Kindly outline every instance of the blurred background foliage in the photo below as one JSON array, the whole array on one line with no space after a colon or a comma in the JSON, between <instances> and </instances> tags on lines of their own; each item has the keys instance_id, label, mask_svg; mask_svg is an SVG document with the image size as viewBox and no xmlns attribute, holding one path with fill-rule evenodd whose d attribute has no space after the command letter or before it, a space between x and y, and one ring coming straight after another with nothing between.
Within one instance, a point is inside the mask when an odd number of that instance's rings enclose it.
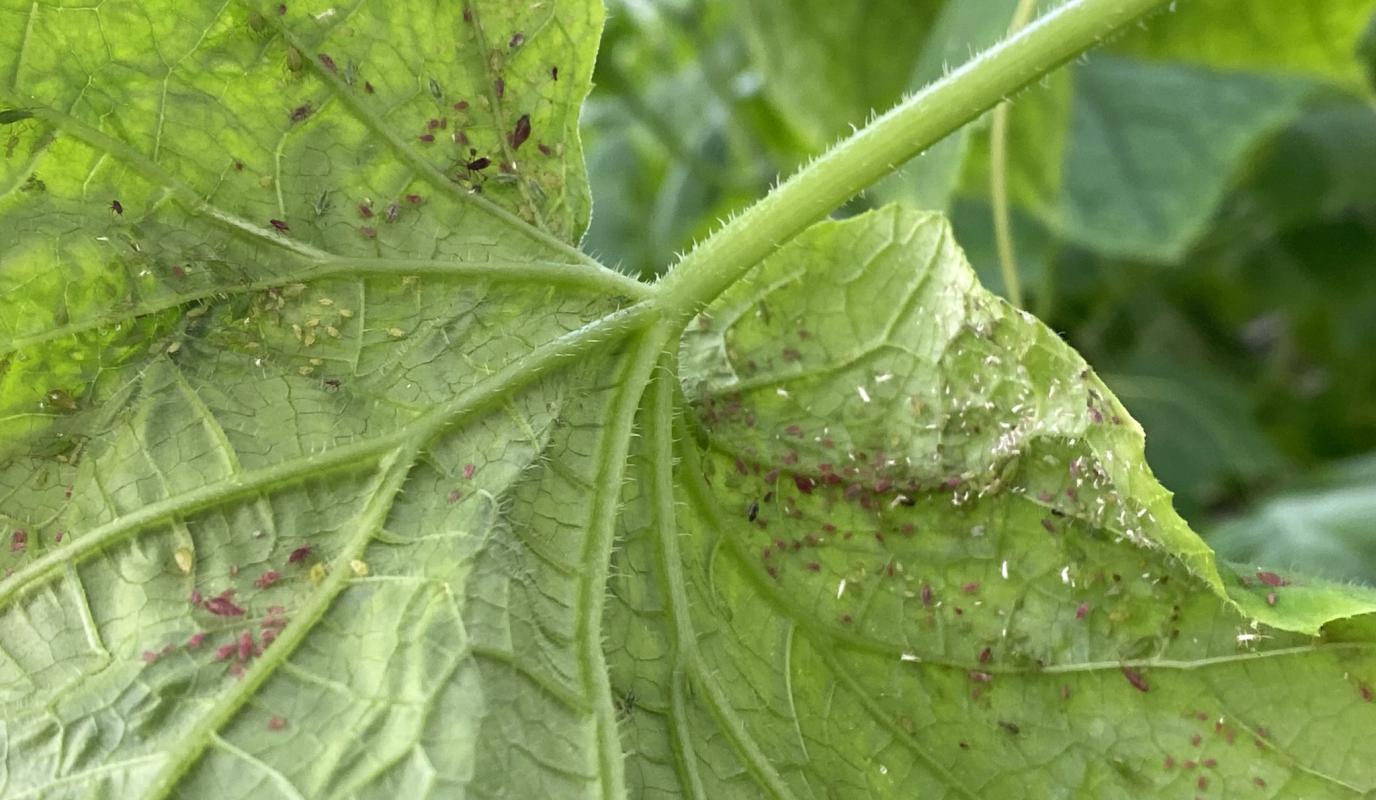
<instances>
[{"instance_id":1,"label":"blurred background foliage","mask_svg":"<svg viewBox=\"0 0 1376 800\"><path fill-rule=\"evenodd\" d=\"M1010 111L1008 183L1018 270L1029 308L1085 355L1147 430L1147 458L1186 516L1226 558L1376 583L1376 71L1376 0L1184 0L1016 97ZM630 273L651 277L727 218L851 129L1002 37L1018 0L609 0L609 20L584 125L595 201L586 249ZM841 211L845 214L895 201L946 212L986 285L1002 291L990 203L989 115L937 145Z\"/></svg>"}]
</instances>

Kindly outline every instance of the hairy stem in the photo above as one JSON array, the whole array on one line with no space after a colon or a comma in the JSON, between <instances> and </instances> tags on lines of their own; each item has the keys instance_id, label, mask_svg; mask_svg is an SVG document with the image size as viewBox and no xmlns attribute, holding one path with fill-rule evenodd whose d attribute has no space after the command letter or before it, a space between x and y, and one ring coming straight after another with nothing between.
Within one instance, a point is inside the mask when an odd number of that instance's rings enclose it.
<instances>
[{"instance_id":1,"label":"hairy stem","mask_svg":"<svg viewBox=\"0 0 1376 800\"><path fill-rule=\"evenodd\" d=\"M1009 101L1003 100L993 110L990 149L991 195L993 210L993 223L1001 272L1007 298L1014 306L1023 307L1022 292L1010 222L1007 180ZM1010 34L1015 34L1027 25L1035 8L1036 0L1019 0L1010 25Z\"/></svg>"},{"instance_id":2,"label":"hairy stem","mask_svg":"<svg viewBox=\"0 0 1376 800\"><path fill-rule=\"evenodd\" d=\"M658 283L658 305L680 325L755 265L827 213L908 160L1023 87L1169 0L1073 0L912 96L814 161L690 252Z\"/></svg>"}]
</instances>

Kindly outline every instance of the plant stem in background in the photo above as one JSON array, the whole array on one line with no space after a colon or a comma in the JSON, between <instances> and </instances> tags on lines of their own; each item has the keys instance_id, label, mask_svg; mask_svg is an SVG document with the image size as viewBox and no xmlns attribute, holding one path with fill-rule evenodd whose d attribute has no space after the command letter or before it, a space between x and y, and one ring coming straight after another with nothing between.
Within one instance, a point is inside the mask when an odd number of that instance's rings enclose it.
<instances>
[{"instance_id":1,"label":"plant stem in background","mask_svg":"<svg viewBox=\"0 0 1376 800\"><path fill-rule=\"evenodd\" d=\"M1010 222L1007 183L1008 130L1009 120L1009 101L1005 100L997 105L993 112L990 148L991 192L993 211L993 224L997 245L998 256L1007 299L1016 307L1023 307L1022 292ZM1016 34L1028 23L1035 8L1035 0L1019 0L1010 25L1010 35Z\"/></svg>"},{"instance_id":2,"label":"plant stem in background","mask_svg":"<svg viewBox=\"0 0 1376 800\"><path fill-rule=\"evenodd\" d=\"M1072 0L903 102L820 157L718 231L671 268L658 285L660 306L681 324L767 256L860 191L1021 88L1170 0Z\"/></svg>"}]
</instances>

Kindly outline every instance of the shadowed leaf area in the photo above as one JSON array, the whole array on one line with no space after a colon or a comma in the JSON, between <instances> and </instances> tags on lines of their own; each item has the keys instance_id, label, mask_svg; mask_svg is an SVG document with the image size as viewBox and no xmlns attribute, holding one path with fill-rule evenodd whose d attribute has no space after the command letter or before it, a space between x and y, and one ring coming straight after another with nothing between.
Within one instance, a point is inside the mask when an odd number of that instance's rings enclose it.
<instances>
[{"instance_id":1,"label":"shadowed leaf area","mask_svg":"<svg viewBox=\"0 0 1376 800\"><path fill-rule=\"evenodd\" d=\"M942 215L890 206L808 229L676 331L661 324L660 290L608 270L576 249L590 210L577 124L603 19L598 1L323 4L107 2L87 8L0 2L0 232L0 798L921 797L1359 796L1376 789L1376 766L1344 743L1376 728L1376 593L1296 575L1218 564L1144 465L1142 431L1084 361L1051 330L982 289Z\"/></svg>"}]
</instances>

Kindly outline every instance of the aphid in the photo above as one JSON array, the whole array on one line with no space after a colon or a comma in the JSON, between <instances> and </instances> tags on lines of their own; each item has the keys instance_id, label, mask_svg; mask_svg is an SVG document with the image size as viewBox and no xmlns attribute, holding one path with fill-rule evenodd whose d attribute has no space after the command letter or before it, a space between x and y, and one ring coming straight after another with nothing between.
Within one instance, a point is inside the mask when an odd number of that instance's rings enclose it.
<instances>
[{"instance_id":1,"label":"aphid","mask_svg":"<svg viewBox=\"0 0 1376 800\"><path fill-rule=\"evenodd\" d=\"M267 570L256 579L254 584L257 589L265 589L270 587L276 583L281 577L280 573L274 570Z\"/></svg>"},{"instance_id":2,"label":"aphid","mask_svg":"<svg viewBox=\"0 0 1376 800\"><path fill-rule=\"evenodd\" d=\"M365 81L364 85L364 89L367 94L374 94L375 90L374 86L369 82Z\"/></svg>"},{"instance_id":3,"label":"aphid","mask_svg":"<svg viewBox=\"0 0 1376 800\"><path fill-rule=\"evenodd\" d=\"M246 612L242 608L233 603L229 598L222 595L205 600L203 604L204 608L211 613L218 616L242 616Z\"/></svg>"},{"instance_id":4,"label":"aphid","mask_svg":"<svg viewBox=\"0 0 1376 800\"><path fill-rule=\"evenodd\" d=\"M284 730L287 726L287 721L285 718L278 716L273 716L268 719L267 725L268 729L274 731L279 731Z\"/></svg>"},{"instance_id":5,"label":"aphid","mask_svg":"<svg viewBox=\"0 0 1376 800\"><path fill-rule=\"evenodd\" d=\"M1196 733L1191 737L1190 742L1192 746L1199 747L1202 742L1202 736Z\"/></svg>"},{"instance_id":6,"label":"aphid","mask_svg":"<svg viewBox=\"0 0 1376 800\"><path fill-rule=\"evenodd\" d=\"M806 568L810 571L815 573L821 571L821 565L817 562L813 561L806 564Z\"/></svg>"},{"instance_id":7,"label":"aphid","mask_svg":"<svg viewBox=\"0 0 1376 800\"><path fill-rule=\"evenodd\" d=\"M55 533L54 538L54 543L61 543L65 535L64 531L59 530Z\"/></svg>"},{"instance_id":8,"label":"aphid","mask_svg":"<svg viewBox=\"0 0 1376 800\"><path fill-rule=\"evenodd\" d=\"M559 71L558 66L552 66L550 72L552 80L558 81Z\"/></svg>"},{"instance_id":9,"label":"aphid","mask_svg":"<svg viewBox=\"0 0 1376 800\"><path fill-rule=\"evenodd\" d=\"M965 583L961 588L963 592L967 594L975 594L979 592L980 588L980 583L976 582Z\"/></svg>"},{"instance_id":10,"label":"aphid","mask_svg":"<svg viewBox=\"0 0 1376 800\"><path fill-rule=\"evenodd\" d=\"M1209 784L1209 779L1205 776L1201 775L1197 781L1197 786L1201 791L1206 790Z\"/></svg>"},{"instance_id":11,"label":"aphid","mask_svg":"<svg viewBox=\"0 0 1376 800\"><path fill-rule=\"evenodd\" d=\"M1089 602L1081 602L1077 608L1075 616L1077 620L1085 618L1091 608Z\"/></svg>"},{"instance_id":12,"label":"aphid","mask_svg":"<svg viewBox=\"0 0 1376 800\"><path fill-rule=\"evenodd\" d=\"M173 276L179 279L185 278L186 274L186 271L182 265L173 265L172 272Z\"/></svg>"},{"instance_id":13,"label":"aphid","mask_svg":"<svg viewBox=\"0 0 1376 800\"><path fill-rule=\"evenodd\" d=\"M395 203L391 203L388 207L385 213L385 220L388 224L395 223L399 216L400 206Z\"/></svg>"},{"instance_id":14,"label":"aphid","mask_svg":"<svg viewBox=\"0 0 1376 800\"><path fill-rule=\"evenodd\" d=\"M111 201L110 208L111 211L118 215L122 215L124 212L123 204L117 199Z\"/></svg>"},{"instance_id":15,"label":"aphid","mask_svg":"<svg viewBox=\"0 0 1376 800\"><path fill-rule=\"evenodd\" d=\"M441 128L441 120L436 118L431 118L427 123L427 129L431 130L435 130Z\"/></svg>"},{"instance_id":16,"label":"aphid","mask_svg":"<svg viewBox=\"0 0 1376 800\"><path fill-rule=\"evenodd\" d=\"M203 601L203 597L200 591L193 589L189 599L190 603L197 606L201 605Z\"/></svg>"},{"instance_id":17,"label":"aphid","mask_svg":"<svg viewBox=\"0 0 1376 800\"><path fill-rule=\"evenodd\" d=\"M337 68L333 59L327 54L323 53L319 53L318 58L323 67L332 73L337 72Z\"/></svg>"},{"instance_id":18,"label":"aphid","mask_svg":"<svg viewBox=\"0 0 1376 800\"><path fill-rule=\"evenodd\" d=\"M439 83L435 78L431 77L428 83L430 92L436 101L442 100L444 95L443 89Z\"/></svg>"},{"instance_id":19,"label":"aphid","mask_svg":"<svg viewBox=\"0 0 1376 800\"><path fill-rule=\"evenodd\" d=\"M433 143L435 139L433 134L426 133L419 136L418 139L420 142L427 143Z\"/></svg>"},{"instance_id":20,"label":"aphid","mask_svg":"<svg viewBox=\"0 0 1376 800\"><path fill-rule=\"evenodd\" d=\"M932 588L929 584L924 583L921 588L920 594L922 603L925 607L929 607L933 604L934 594Z\"/></svg>"},{"instance_id":21,"label":"aphid","mask_svg":"<svg viewBox=\"0 0 1376 800\"><path fill-rule=\"evenodd\" d=\"M465 480L470 480L474 477L476 469L475 464L469 463L463 467L463 476Z\"/></svg>"},{"instance_id":22,"label":"aphid","mask_svg":"<svg viewBox=\"0 0 1376 800\"><path fill-rule=\"evenodd\" d=\"M288 564L297 564L305 561L311 554L313 549L312 545L307 544L296 548L291 553L288 558Z\"/></svg>"},{"instance_id":23,"label":"aphid","mask_svg":"<svg viewBox=\"0 0 1376 800\"><path fill-rule=\"evenodd\" d=\"M457 489L449 491L448 498L448 502L451 504L457 503L462 497L462 493Z\"/></svg>"},{"instance_id":24,"label":"aphid","mask_svg":"<svg viewBox=\"0 0 1376 800\"><path fill-rule=\"evenodd\" d=\"M335 378L328 378L323 381L324 385L331 391L338 391L342 385L342 380Z\"/></svg>"},{"instance_id":25,"label":"aphid","mask_svg":"<svg viewBox=\"0 0 1376 800\"><path fill-rule=\"evenodd\" d=\"M237 653L239 660L244 661L248 660L253 655L254 643L253 633L247 631L242 633L238 642Z\"/></svg>"},{"instance_id":26,"label":"aphid","mask_svg":"<svg viewBox=\"0 0 1376 800\"><path fill-rule=\"evenodd\" d=\"M367 239L371 240L376 238L377 232L375 228L368 226L360 226L359 231L360 235Z\"/></svg>"},{"instance_id":27,"label":"aphid","mask_svg":"<svg viewBox=\"0 0 1376 800\"><path fill-rule=\"evenodd\" d=\"M525 114L518 119L509 138L509 142L513 150L519 149L528 139L532 131L531 123L529 114Z\"/></svg>"},{"instance_id":28,"label":"aphid","mask_svg":"<svg viewBox=\"0 0 1376 800\"><path fill-rule=\"evenodd\" d=\"M1369 703L1376 699L1376 693L1370 685L1364 682L1359 684L1359 692L1363 700Z\"/></svg>"},{"instance_id":29,"label":"aphid","mask_svg":"<svg viewBox=\"0 0 1376 800\"><path fill-rule=\"evenodd\" d=\"M202 646L206 637L206 632L196 632L187 640L186 647L189 649L197 649Z\"/></svg>"},{"instance_id":30,"label":"aphid","mask_svg":"<svg viewBox=\"0 0 1376 800\"><path fill-rule=\"evenodd\" d=\"M142 660L146 663L152 664L158 660L158 653L150 650L145 650L142 654Z\"/></svg>"},{"instance_id":31,"label":"aphid","mask_svg":"<svg viewBox=\"0 0 1376 800\"><path fill-rule=\"evenodd\" d=\"M26 549L28 542L28 533L24 530L16 530L12 533L10 549L14 553L21 553Z\"/></svg>"},{"instance_id":32,"label":"aphid","mask_svg":"<svg viewBox=\"0 0 1376 800\"><path fill-rule=\"evenodd\" d=\"M464 22L470 24L473 22L472 12L470 8L465 8L462 13L462 17Z\"/></svg>"},{"instance_id":33,"label":"aphid","mask_svg":"<svg viewBox=\"0 0 1376 800\"><path fill-rule=\"evenodd\" d=\"M312 106L308 103L297 107L290 112L290 119L293 123L302 121L309 117L313 112Z\"/></svg>"},{"instance_id":34,"label":"aphid","mask_svg":"<svg viewBox=\"0 0 1376 800\"><path fill-rule=\"evenodd\" d=\"M812 494L816 484L814 480L808 476L798 475L794 474L794 481L795 487L803 494Z\"/></svg>"},{"instance_id":35,"label":"aphid","mask_svg":"<svg viewBox=\"0 0 1376 800\"><path fill-rule=\"evenodd\" d=\"M191 549L187 548L178 548L174 554L174 559L178 567L183 574L190 574L194 563L194 555Z\"/></svg>"},{"instance_id":36,"label":"aphid","mask_svg":"<svg viewBox=\"0 0 1376 800\"><path fill-rule=\"evenodd\" d=\"M853 618L851 614L845 613L840 616L840 621L844 624L849 625L853 623Z\"/></svg>"},{"instance_id":37,"label":"aphid","mask_svg":"<svg viewBox=\"0 0 1376 800\"><path fill-rule=\"evenodd\" d=\"M1267 787L1267 782L1263 778L1259 777L1255 777L1253 780L1254 785L1258 787L1263 789Z\"/></svg>"},{"instance_id":38,"label":"aphid","mask_svg":"<svg viewBox=\"0 0 1376 800\"><path fill-rule=\"evenodd\" d=\"M220 661L226 661L233 657L237 650L237 644L231 643L217 648L215 660Z\"/></svg>"},{"instance_id":39,"label":"aphid","mask_svg":"<svg viewBox=\"0 0 1376 800\"><path fill-rule=\"evenodd\" d=\"M1206 758L1201 761L1201 765L1206 768L1210 768L1211 769L1217 767L1217 760L1213 758Z\"/></svg>"},{"instance_id":40,"label":"aphid","mask_svg":"<svg viewBox=\"0 0 1376 800\"><path fill-rule=\"evenodd\" d=\"M1049 533L1056 534L1056 527L1052 520L1048 518L1041 518L1041 526Z\"/></svg>"},{"instance_id":41,"label":"aphid","mask_svg":"<svg viewBox=\"0 0 1376 800\"><path fill-rule=\"evenodd\" d=\"M1163 766L1166 771L1172 770L1175 766L1175 761L1173 757L1168 755L1166 756L1164 761Z\"/></svg>"},{"instance_id":42,"label":"aphid","mask_svg":"<svg viewBox=\"0 0 1376 800\"><path fill-rule=\"evenodd\" d=\"M1257 571L1257 578L1265 585L1271 587L1281 587L1289 585L1289 581L1274 572L1264 571Z\"/></svg>"},{"instance_id":43,"label":"aphid","mask_svg":"<svg viewBox=\"0 0 1376 800\"><path fill-rule=\"evenodd\" d=\"M1123 675L1134 688L1141 692L1146 693L1149 689L1149 685L1146 677L1136 670L1130 667L1124 666L1122 670Z\"/></svg>"},{"instance_id":44,"label":"aphid","mask_svg":"<svg viewBox=\"0 0 1376 800\"><path fill-rule=\"evenodd\" d=\"M287 13L287 8L286 4L279 4L276 9L278 16L283 16Z\"/></svg>"},{"instance_id":45,"label":"aphid","mask_svg":"<svg viewBox=\"0 0 1376 800\"><path fill-rule=\"evenodd\" d=\"M524 33L518 32L514 33L509 42L509 47L513 49L520 47L525 41Z\"/></svg>"},{"instance_id":46,"label":"aphid","mask_svg":"<svg viewBox=\"0 0 1376 800\"><path fill-rule=\"evenodd\" d=\"M757 519L759 508L759 503L756 501L751 501L747 510L747 515L748 521L753 522Z\"/></svg>"},{"instance_id":47,"label":"aphid","mask_svg":"<svg viewBox=\"0 0 1376 800\"><path fill-rule=\"evenodd\" d=\"M504 79L499 77L494 82L494 93L497 98L500 99L504 97L505 87L505 83Z\"/></svg>"},{"instance_id":48,"label":"aphid","mask_svg":"<svg viewBox=\"0 0 1376 800\"><path fill-rule=\"evenodd\" d=\"M978 657L979 663L989 663L992 659L992 651L990 647L986 646L979 652Z\"/></svg>"},{"instance_id":49,"label":"aphid","mask_svg":"<svg viewBox=\"0 0 1376 800\"><path fill-rule=\"evenodd\" d=\"M358 209L360 216L366 219L373 218L374 214L370 203L365 202L358 205Z\"/></svg>"},{"instance_id":50,"label":"aphid","mask_svg":"<svg viewBox=\"0 0 1376 800\"><path fill-rule=\"evenodd\" d=\"M1266 600L1267 604L1271 606L1275 606L1278 601L1278 597L1275 592L1271 592L1266 595Z\"/></svg>"},{"instance_id":51,"label":"aphid","mask_svg":"<svg viewBox=\"0 0 1376 800\"><path fill-rule=\"evenodd\" d=\"M459 111L466 111L469 107L469 103L466 101L460 101L453 104L454 110Z\"/></svg>"},{"instance_id":52,"label":"aphid","mask_svg":"<svg viewBox=\"0 0 1376 800\"><path fill-rule=\"evenodd\" d=\"M1001 728L1012 735L1018 735L1020 732L1020 728L1015 722L999 720L998 723Z\"/></svg>"},{"instance_id":53,"label":"aphid","mask_svg":"<svg viewBox=\"0 0 1376 800\"><path fill-rule=\"evenodd\" d=\"M304 58L300 51L294 47L289 47L287 54L287 67L292 72L300 72L304 66Z\"/></svg>"},{"instance_id":54,"label":"aphid","mask_svg":"<svg viewBox=\"0 0 1376 800\"><path fill-rule=\"evenodd\" d=\"M269 222L273 228L280 232L288 232L290 229L287 223L281 220L275 219L270 219Z\"/></svg>"}]
</instances>

